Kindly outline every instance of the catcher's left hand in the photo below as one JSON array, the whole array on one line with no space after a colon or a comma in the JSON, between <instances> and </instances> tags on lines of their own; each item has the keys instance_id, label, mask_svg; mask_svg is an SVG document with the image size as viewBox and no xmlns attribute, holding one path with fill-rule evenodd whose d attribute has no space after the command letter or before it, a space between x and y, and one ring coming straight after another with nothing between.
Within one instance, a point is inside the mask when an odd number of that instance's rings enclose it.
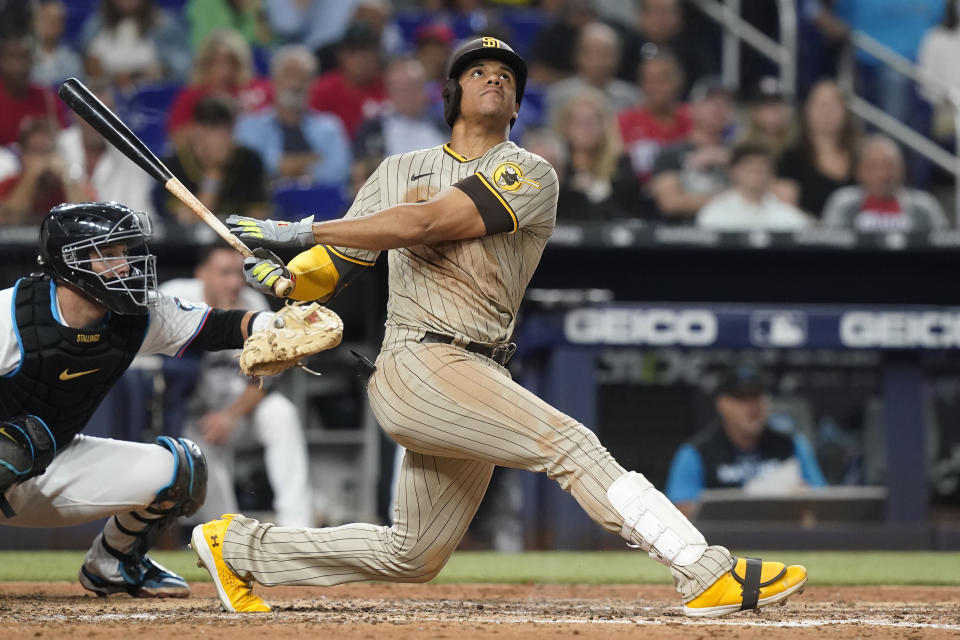
<instances>
[{"instance_id":1,"label":"catcher's left hand","mask_svg":"<svg viewBox=\"0 0 960 640\"><path fill-rule=\"evenodd\" d=\"M247 283L260 292L269 295L276 295L273 288L278 278L293 279L291 273L280 258L271 252L263 248L253 249L253 256L245 258L243 264L244 277Z\"/></svg>"},{"instance_id":2,"label":"catcher's left hand","mask_svg":"<svg viewBox=\"0 0 960 640\"><path fill-rule=\"evenodd\" d=\"M244 374L255 378L279 373L294 366L301 365L305 358L315 353L336 347L341 341L343 329L342 319L333 311L314 302L289 304L277 312L267 328L253 332L246 340L239 358L239 364Z\"/></svg>"}]
</instances>

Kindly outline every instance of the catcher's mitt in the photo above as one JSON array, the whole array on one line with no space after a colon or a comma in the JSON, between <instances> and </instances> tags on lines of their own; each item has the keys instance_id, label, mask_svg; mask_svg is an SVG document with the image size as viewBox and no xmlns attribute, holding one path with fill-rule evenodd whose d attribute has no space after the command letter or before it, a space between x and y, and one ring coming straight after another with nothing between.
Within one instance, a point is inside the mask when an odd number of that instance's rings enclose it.
<instances>
[{"instance_id":1,"label":"catcher's mitt","mask_svg":"<svg viewBox=\"0 0 960 640\"><path fill-rule=\"evenodd\" d=\"M240 367L245 375L255 378L276 374L298 365L302 366L301 361L313 354L336 347L341 342L343 327L342 319L333 311L315 302L311 303L300 302L289 304L276 313L270 327L253 332L246 340L239 358Z\"/></svg>"}]
</instances>

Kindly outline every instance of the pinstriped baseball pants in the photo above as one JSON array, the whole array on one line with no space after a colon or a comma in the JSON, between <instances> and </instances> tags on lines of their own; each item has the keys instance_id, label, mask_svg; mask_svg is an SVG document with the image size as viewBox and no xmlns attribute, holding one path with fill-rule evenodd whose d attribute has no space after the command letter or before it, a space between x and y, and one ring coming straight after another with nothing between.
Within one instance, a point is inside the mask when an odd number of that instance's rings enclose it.
<instances>
[{"instance_id":1,"label":"pinstriped baseball pants","mask_svg":"<svg viewBox=\"0 0 960 640\"><path fill-rule=\"evenodd\" d=\"M369 380L368 395L374 414L389 436L408 449L402 466L394 526L355 524L319 529L283 528L242 517L234 518L224 539L224 560L237 574L265 585L295 584L325 586L367 580L423 582L436 576L460 541L481 502L495 465L545 472L571 494L592 519L610 532L619 533L624 521L607 500L607 488L625 472L587 427L558 411L510 379L507 371L488 359L450 345L404 342L380 353L377 372Z\"/></svg>"}]
</instances>

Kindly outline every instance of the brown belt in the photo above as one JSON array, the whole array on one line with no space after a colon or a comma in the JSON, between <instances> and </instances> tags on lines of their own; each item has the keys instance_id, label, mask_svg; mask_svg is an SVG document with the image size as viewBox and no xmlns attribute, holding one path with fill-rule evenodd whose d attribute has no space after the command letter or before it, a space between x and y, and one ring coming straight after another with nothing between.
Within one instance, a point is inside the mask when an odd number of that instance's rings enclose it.
<instances>
[{"instance_id":1,"label":"brown belt","mask_svg":"<svg viewBox=\"0 0 960 640\"><path fill-rule=\"evenodd\" d=\"M509 343L492 346L476 342L469 342L464 348L468 351L484 356L503 366L507 364L516 351L517 347L516 343ZM419 342L424 343L433 343L452 344L454 341L454 337L427 331Z\"/></svg>"}]
</instances>

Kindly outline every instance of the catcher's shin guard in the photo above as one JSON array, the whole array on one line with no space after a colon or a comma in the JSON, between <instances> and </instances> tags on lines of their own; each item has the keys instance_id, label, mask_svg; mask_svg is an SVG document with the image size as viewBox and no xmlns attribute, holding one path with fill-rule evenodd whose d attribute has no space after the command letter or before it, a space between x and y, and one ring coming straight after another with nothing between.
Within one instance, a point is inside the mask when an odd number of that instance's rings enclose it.
<instances>
[{"instance_id":1,"label":"catcher's shin guard","mask_svg":"<svg viewBox=\"0 0 960 640\"><path fill-rule=\"evenodd\" d=\"M13 486L43 473L56 454L56 443L50 430L41 419L33 415L23 415L0 421L0 493Z\"/></svg>"},{"instance_id":2,"label":"catcher's shin guard","mask_svg":"<svg viewBox=\"0 0 960 640\"><path fill-rule=\"evenodd\" d=\"M174 502L174 506L169 515L173 517L193 515L201 507L205 499L207 484L207 469L205 457L199 447L189 439L181 438L176 439L166 436L158 436L157 444L166 448L173 454L175 462L173 475L169 483L158 491L156 503Z\"/></svg>"}]
</instances>

